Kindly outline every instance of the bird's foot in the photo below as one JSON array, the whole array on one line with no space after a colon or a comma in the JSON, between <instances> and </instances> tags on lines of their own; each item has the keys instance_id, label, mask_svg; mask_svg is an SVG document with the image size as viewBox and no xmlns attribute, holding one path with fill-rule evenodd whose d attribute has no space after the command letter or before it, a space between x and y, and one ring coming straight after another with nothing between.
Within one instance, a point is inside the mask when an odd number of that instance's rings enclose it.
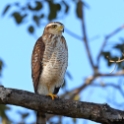
<instances>
[{"instance_id":1,"label":"bird's foot","mask_svg":"<svg viewBox=\"0 0 124 124\"><path fill-rule=\"evenodd\" d=\"M50 96L52 99L53 100L56 98L58 98L58 96L54 94L50 93L46 96Z\"/></svg>"}]
</instances>

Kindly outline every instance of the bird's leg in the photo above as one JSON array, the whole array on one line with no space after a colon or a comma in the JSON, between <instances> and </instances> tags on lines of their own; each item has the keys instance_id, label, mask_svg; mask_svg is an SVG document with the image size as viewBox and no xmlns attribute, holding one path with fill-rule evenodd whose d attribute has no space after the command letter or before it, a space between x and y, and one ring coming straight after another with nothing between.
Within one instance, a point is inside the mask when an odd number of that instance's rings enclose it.
<instances>
[{"instance_id":1,"label":"bird's leg","mask_svg":"<svg viewBox=\"0 0 124 124\"><path fill-rule=\"evenodd\" d=\"M54 94L49 92L49 94L46 96L50 96L52 99L53 100L56 98L58 98L58 96ZM50 87L51 86L47 85L48 91L49 91Z\"/></svg>"},{"instance_id":2,"label":"bird's leg","mask_svg":"<svg viewBox=\"0 0 124 124\"><path fill-rule=\"evenodd\" d=\"M52 93L49 93L48 96L50 96L52 99L53 100L56 98L58 98L58 96Z\"/></svg>"}]
</instances>

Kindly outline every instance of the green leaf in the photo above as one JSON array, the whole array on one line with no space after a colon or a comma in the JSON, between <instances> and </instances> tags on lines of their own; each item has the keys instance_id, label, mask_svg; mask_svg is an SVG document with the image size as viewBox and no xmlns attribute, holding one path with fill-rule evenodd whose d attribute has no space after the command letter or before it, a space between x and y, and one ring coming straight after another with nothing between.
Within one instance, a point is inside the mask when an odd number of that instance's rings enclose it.
<instances>
[{"instance_id":1,"label":"green leaf","mask_svg":"<svg viewBox=\"0 0 124 124\"><path fill-rule=\"evenodd\" d=\"M116 44L113 48L114 48L120 51L120 52L124 52L124 43L120 44Z\"/></svg>"},{"instance_id":2,"label":"green leaf","mask_svg":"<svg viewBox=\"0 0 124 124\"><path fill-rule=\"evenodd\" d=\"M102 54L105 58L111 56L110 52L106 51L107 52L102 52Z\"/></svg>"},{"instance_id":3,"label":"green leaf","mask_svg":"<svg viewBox=\"0 0 124 124\"><path fill-rule=\"evenodd\" d=\"M57 12L61 10L61 5L60 4L56 4L52 2L54 1L47 1L50 9L50 12L48 16L48 19L51 20L55 19L57 16Z\"/></svg>"},{"instance_id":4,"label":"green leaf","mask_svg":"<svg viewBox=\"0 0 124 124\"><path fill-rule=\"evenodd\" d=\"M82 9L83 11L83 2L82 1L78 1L76 7L76 13L77 17L81 19L83 16Z\"/></svg>"},{"instance_id":5,"label":"green leaf","mask_svg":"<svg viewBox=\"0 0 124 124\"><path fill-rule=\"evenodd\" d=\"M111 55L111 53L107 51L106 52L102 52L102 54L101 54L107 62L107 65L110 66L114 63L109 62L109 59L107 58L112 58Z\"/></svg>"},{"instance_id":6,"label":"green leaf","mask_svg":"<svg viewBox=\"0 0 124 124\"><path fill-rule=\"evenodd\" d=\"M33 19L38 26L39 26L39 17L35 15L34 14Z\"/></svg>"},{"instance_id":7,"label":"green leaf","mask_svg":"<svg viewBox=\"0 0 124 124\"><path fill-rule=\"evenodd\" d=\"M34 27L33 26L29 26L28 29L29 33L33 34L34 32Z\"/></svg>"},{"instance_id":8,"label":"green leaf","mask_svg":"<svg viewBox=\"0 0 124 124\"><path fill-rule=\"evenodd\" d=\"M22 15L18 12L14 12L13 14L12 12L12 15L14 18L17 24L18 24L22 23L23 19L28 15L26 14Z\"/></svg>"},{"instance_id":9,"label":"green leaf","mask_svg":"<svg viewBox=\"0 0 124 124\"><path fill-rule=\"evenodd\" d=\"M37 1L35 1L36 6L34 7L32 7L29 3L28 5L28 9L32 11L37 11L41 10L43 6L41 2Z\"/></svg>"},{"instance_id":10,"label":"green leaf","mask_svg":"<svg viewBox=\"0 0 124 124\"><path fill-rule=\"evenodd\" d=\"M11 6L9 3L5 8L2 14L2 16L5 15L10 8Z\"/></svg>"},{"instance_id":11,"label":"green leaf","mask_svg":"<svg viewBox=\"0 0 124 124\"><path fill-rule=\"evenodd\" d=\"M44 14L42 14L38 16L36 15L34 15L33 18L34 21L37 25L38 27L40 23L40 19L44 18Z\"/></svg>"},{"instance_id":12,"label":"green leaf","mask_svg":"<svg viewBox=\"0 0 124 124\"><path fill-rule=\"evenodd\" d=\"M61 5L59 4L55 4L55 6L58 12L59 11L61 10Z\"/></svg>"},{"instance_id":13,"label":"green leaf","mask_svg":"<svg viewBox=\"0 0 124 124\"><path fill-rule=\"evenodd\" d=\"M119 57L117 56L115 56L113 57L110 52L106 51L107 52L102 52L102 55L107 62L107 65L110 66L114 64L115 64L115 62L118 61ZM116 63L117 65L119 70L120 69L124 69L124 62L119 62L121 63ZM121 61L123 59L124 59L123 55L121 58L120 56ZM114 62L110 62L110 60L113 60Z\"/></svg>"}]
</instances>

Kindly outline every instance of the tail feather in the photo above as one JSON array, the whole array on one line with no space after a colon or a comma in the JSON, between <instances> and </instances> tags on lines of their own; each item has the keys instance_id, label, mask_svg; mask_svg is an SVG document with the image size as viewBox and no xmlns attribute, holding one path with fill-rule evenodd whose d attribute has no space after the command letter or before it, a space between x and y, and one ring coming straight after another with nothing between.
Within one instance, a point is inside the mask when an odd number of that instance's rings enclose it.
<instances>
[{"instance_id":1,"label":"tail feather","mask_svg":"<svg viewBox=\"0 0 124 124\"><path fill-rule=\"evenodd\" d=\"M46 124L46 118L45 114L41 112L37 112L37 119L36 124Z\"/></svg>"}]
</instances>

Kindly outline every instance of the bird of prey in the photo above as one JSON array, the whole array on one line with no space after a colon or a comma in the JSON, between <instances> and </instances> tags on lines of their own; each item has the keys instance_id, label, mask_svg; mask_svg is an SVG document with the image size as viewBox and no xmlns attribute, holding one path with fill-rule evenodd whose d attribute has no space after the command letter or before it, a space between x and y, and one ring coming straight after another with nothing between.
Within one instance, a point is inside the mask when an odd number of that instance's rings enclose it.
<instances>
[{"instance_id":1,"label":"bird of prey","mask_svg":"<svg viewBox=\"0 0 124 124\"><path fill-rule=\"evenodd\" d=\"M57 94L64 81L64 77L68 64L68 50L65 38L64 37L62 34L64 31L64 26L62 23L58 22L52 22L48 24L45 26L42 36L37 40L33 50L32 57L32 76L35 93L50 96L53 100L57 97L56 93ZM38 113L37 111L37 119L36 123L39 124L46 124L45 114L41 112L40 113L40 109Z\"/></svg>"}]
</instances>

